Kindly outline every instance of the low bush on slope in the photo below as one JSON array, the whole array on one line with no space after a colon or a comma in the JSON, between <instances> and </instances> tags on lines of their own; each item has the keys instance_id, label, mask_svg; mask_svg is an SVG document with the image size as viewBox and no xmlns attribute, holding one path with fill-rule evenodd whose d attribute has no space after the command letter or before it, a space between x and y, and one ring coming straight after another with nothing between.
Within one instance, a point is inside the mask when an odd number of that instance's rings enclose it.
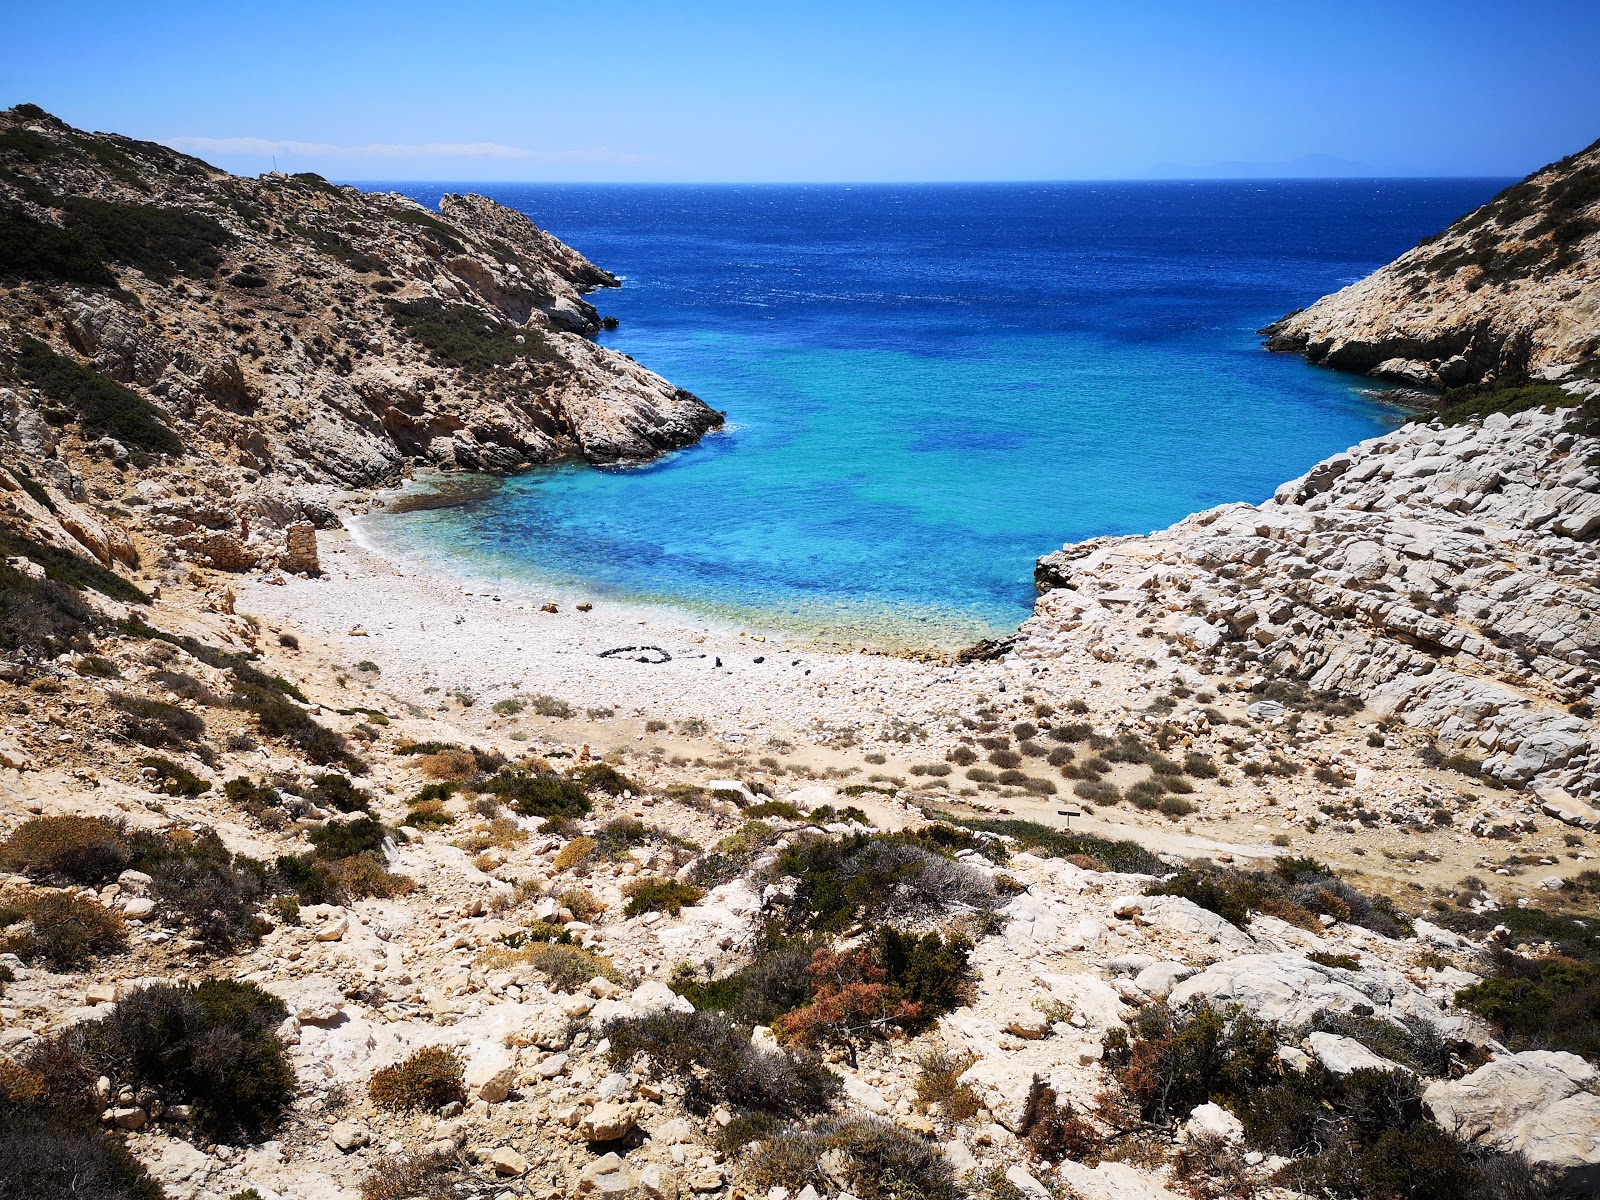
<instances>
[{"instance_id":1,"label":"low bush on slope","mask_svg":"<svg viewBox=\"0 0 1600 1200\"><path fill-rule=\"evenodd\" d=\"M925 839L914 834L858 834L842 838L804 837L786 847L766 873L769 880L794 880L791 893L780 903L783 921L791 931L839 932L855 922L880 923L890 921L913 923L958 912L986 915L1000 903L989 878L983 873L929 847Z\"/></svg>"},{"instance_id":2,"label":"low bush on slope","mask_svg":"<svg viewBox=\"0 0 1600 1200\"><path fill-rule=\"evenodd\" d=\"M46 401L45 412L48 417L53 411L76 421L85 438L111 437L133 449L176 454L182 452L182 442L151 403L136 392L54 350L36 339L22 338L10 366L16 376L40 391Z\"/></svg>"},{"instance_id":3,"label":"low bush on slope","mask_svg":"<svg viewBox=\"0 0 1600 1200\"><path fill-rule=\"evenodd\" d=\"M1484 980L1457 993L1456 1004L1495 1023L1503 1041L1514 1050L1541 1049L1569 1051L1600 1064L1600 916L1585 902L1589 898L1580 891L1577 906L1568 911L1553 911L1531 905L1475 912L1465 909L1448 909L1429 915L1441 925L1460 933L1483 937L1502 925L1510 932L1505 943L1485 950L1477 967ZM1513 951L1512 946L1528 948L1526 952Z\"/></svg>"},{"instance_id":4,"label":"low bush on slope","mask_svg":"<svg viewBox=\"0 0 1600 1200\"><path fill-rule=\"evenodd\" d=\"M288 1013L282 1001L250 983L210 978L195 985L152 985L131 991L107 1016L75 1025L23 1052L17 1064L37 1079L43 1108L99 1114L93 1083L102 1075L110 1079L113 1088L152 1089L165 1105L191 1104L194 1124L210 1136L254 1138L271 1132L295 1096L295 1075L275 1030Z\"/></svg>"},{"instance_id":5,"label":"low bush on slope","mask_svg":"<svg viewBox=\"0 0 1600 1200\"><path fill-rule=\"evenodd\" d=\"M1124 1095L1101 1103L1098 1114L1113 1123L1113 1133L1135 1130L1142 1124L1173 1128L1203 1102L1219 1103L1241 1119L1247 1146L1259 1152L1293 1159L1275 1175L1275 1182L1301 1193L1352 1200L1519 1200L1552 1195L1520 1158L1468 1143L1426 1120L1420 1098L1428 1079L1405 1070L1358 1069L1339 1076L1314 1064L1300 1073L1279 1058L1279 1047L1300 1041L1305 1030L1286 1030L1236 1009L1223 1010L1206 1006L1179 1012L1159 1003L1140 1008L1126 1030L1115 1030L1106 1038L1106 1062ZM1398 1028L1376 1036L1381 1046L1423 1068L1437 1067L1442 1059L1428 1031ZM1376 1033L1356 1019L1325 1013L1315 1021L1347 1035Z\"/></svg>"},{"instance_id":6,"label":"low bush on slope","mask_svg":"<svg viewBox=\"0 0 1600 1200\"><path fill-rule=\"evenodd\" d=\"M635 1017L615 1020L605 1025L604 1036L609 1039L608 1058L617 1069L625 1070L644 1054L655 1077L673 1079L683 1088L684 1106L692 1113L703 1115L724 1103L742 1115L799 1116L829 1108L841 1090L838 1078L814 1057L751 1044L750 1028L724 1014L713 1012L682 1013L660 1009Z\"/></svg>"},{"instance_id":7,"label":"low bush on slope","mask_svg":"<svg viewBox=\"0 0 1600 1200\"><path fill-rule=\"evenodd\" d=\"M1310 858L1279 858L1273 871L1249 871L1198 862L1146 887L1146 895L1181 896L1241 927L1256 913L1277 917L1310 930L1320 929L1319 914L1362 926L1390 938L1408 935L1412 922L1385 897L1368 895L1339 879L1328 866Z\"/></svg>"}]
</instances>

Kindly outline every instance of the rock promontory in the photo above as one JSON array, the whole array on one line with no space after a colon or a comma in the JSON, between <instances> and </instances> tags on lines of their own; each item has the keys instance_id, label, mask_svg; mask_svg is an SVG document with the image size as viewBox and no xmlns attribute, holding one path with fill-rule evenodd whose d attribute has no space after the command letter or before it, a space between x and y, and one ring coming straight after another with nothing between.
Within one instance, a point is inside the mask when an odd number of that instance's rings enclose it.
<instances>
[{"instance_id":1,"label":"rock promontory","mask_svg":"<svg viewBox=\"0 0 1600 1200\"><path fill-rule=\"evenodd\" d=\"M599 462L648 458L692 442L723 420L698 398L591 339L603 322L583 293L618 281L517 212L478 195L446 195L437 212L398 194L371 194L306 174L240 178L157 144L77 130L28 104L0 113L0 355L6 365L5 426L24 454L43 460L57 429L118 458L160 456L215 464L241 477L352 487L395 481L410 463L501 471L575 455Z\"/></svg>"},{"instance_id":2,"label":"rock promontory","mask_svg":"<svg viewBox=\"0 0 1600 1200\"><path fill-rule=\"evenodd\" d=\"M1532 174L1372 274L1265 328L1270 349L1305 353L1313 363L1425 388L1453 387L1534 375L1564 374L1592 361L1600 349L1600 150L1599 142Z\"/></svg>"}]
</instances>

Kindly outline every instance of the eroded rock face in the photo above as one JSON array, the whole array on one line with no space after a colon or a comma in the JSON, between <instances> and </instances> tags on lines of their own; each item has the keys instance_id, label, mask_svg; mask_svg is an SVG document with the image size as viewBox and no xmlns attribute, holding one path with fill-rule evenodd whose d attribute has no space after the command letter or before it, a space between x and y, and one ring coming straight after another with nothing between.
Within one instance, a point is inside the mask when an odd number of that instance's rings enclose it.
<instances>
[{"instance_id":1,"label":"eroded rock face","mask_svg":"<svg viewBox=\"0 0 1600 1200\"><path fill-rule=\"evenodd\" d=\"M1421 387L1456 387L1492 376L1505 377L1543 371L1593 355L1600 332L1600 306L1573 300L1591 289L1600 246L1594 221L1593 183L1600 174L1600 142L1543 169L1375 273L1264 329L1272 349L1305 353L1315 363Z\"/></svg>"},{"instance_id":2,"label":"eroded rock face","mask_svg":"<svg viewBox=\"0 0 1600 1200\"><path fill-rule=\"evenodd\" d=\"M1037 576L1044 591L1014 650L1021 658L1047 661L1085 640L1098 658L1124 656L1147 625L1168 633L1170 649L1193 664L1226 665L1358 696L1374 711L1431 731L1508 785L1556 789L1580 801L1600 789L1600 731L1586 711L1600 682L1600 469L1590 465L1600 443L1569 428L1568 414L1537 412L1491 416L1478 425L1411 424L1322 462L1261 505L1233 504L1203 512L1149 537L1103 538L1072 545L1040 560ZM1273 719L1264 706L1253 719Z\"/></svg>"},{"instance_id":3,"label":"eroded rock face","mask_svg":"<svg viewBox=\"0 0 1600 1200\"><path fill-rule=\"evenodd\" d=\"M1600 1191L1600 1097L1594 1093L1600 1081L1594 1066L1574 1054L1560 1052L1534 1051L1500 1057L1461 1079L1430 1083L1423 1096L1424 1104L1435 1121L1465 1138L1504 1151L1521 1151L1533 1164L1559 1173L1568 1185L1584 1192Z\"/></svg>"},{"instance_id":4,"label":"eroded rock face","mask_svg":"<svg viewBox=\"0 0 1600 1200\"><path fill-rule=\"evenodd\" d=\"M48 147L0 182L0 203L49 224L72 197L88 195L132 213L168 208L205 223L206 253L170 272L113 261L104 267L115 287L30 280L0 296L3 323L127 387L176 435L183 454L301 483L364 487L396 481L410 460L469 470L505 471L578 454L602 462L647 458L689 443L723 423L719 413L626 357L587 340L603 323L584 293L619 281L518 213L481 196L448 195L437 212L406 198L332 186L311 175L236 179L158 145L80 132L36 111L0 111L0 127ZM54 452L53 436L37 417L40 397L24 382L0 397L0 427L19 446L42 457ZM132 448L118 444L110 451L126 461Z\"/></svg>"}]
</instances>

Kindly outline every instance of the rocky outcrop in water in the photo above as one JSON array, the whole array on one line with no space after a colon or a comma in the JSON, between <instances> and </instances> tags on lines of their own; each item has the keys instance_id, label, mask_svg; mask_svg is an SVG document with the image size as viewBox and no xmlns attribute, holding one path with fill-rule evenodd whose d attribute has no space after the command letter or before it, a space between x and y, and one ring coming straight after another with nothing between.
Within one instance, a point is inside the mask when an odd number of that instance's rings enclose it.
<instances>
[{"instance_id":1,"label":"rocky outcrop in water","mask_svg":"<svg viewBox=\"0 0 1600 1200\"><path fill-rule=\"evenodd\" d=\"M1493 379L1556 373L1595 358L1600 344L1600 142L1531 175L1380 270L1265 329L1270 349L1305 353L1313 363L1426 388L1456 387Z\"/></svg>"}]
</instances>

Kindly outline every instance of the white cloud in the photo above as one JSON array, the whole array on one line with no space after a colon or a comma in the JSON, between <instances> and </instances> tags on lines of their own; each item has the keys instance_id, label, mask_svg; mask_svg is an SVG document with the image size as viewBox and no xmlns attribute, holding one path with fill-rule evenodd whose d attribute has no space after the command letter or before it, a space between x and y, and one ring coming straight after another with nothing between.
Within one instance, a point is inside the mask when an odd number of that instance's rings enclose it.
<instances>
[{"instance_id":1,"label":"white cloud","mask_svg":"<svg viewBox=\"0 0 1600 1200\"><path fill-rule=\"evenodd\" d=\"M179 151L199 155L295 156L317 158L409 159L452 158L490 160L643 162L644 157L616 152L606 147L552 151L533 150L490 142L456 143L377 143L346 145L260 138L250 136L217 138L193 136L177 136L165 139L165 144Z\"/></svg>"}]
</instances>

